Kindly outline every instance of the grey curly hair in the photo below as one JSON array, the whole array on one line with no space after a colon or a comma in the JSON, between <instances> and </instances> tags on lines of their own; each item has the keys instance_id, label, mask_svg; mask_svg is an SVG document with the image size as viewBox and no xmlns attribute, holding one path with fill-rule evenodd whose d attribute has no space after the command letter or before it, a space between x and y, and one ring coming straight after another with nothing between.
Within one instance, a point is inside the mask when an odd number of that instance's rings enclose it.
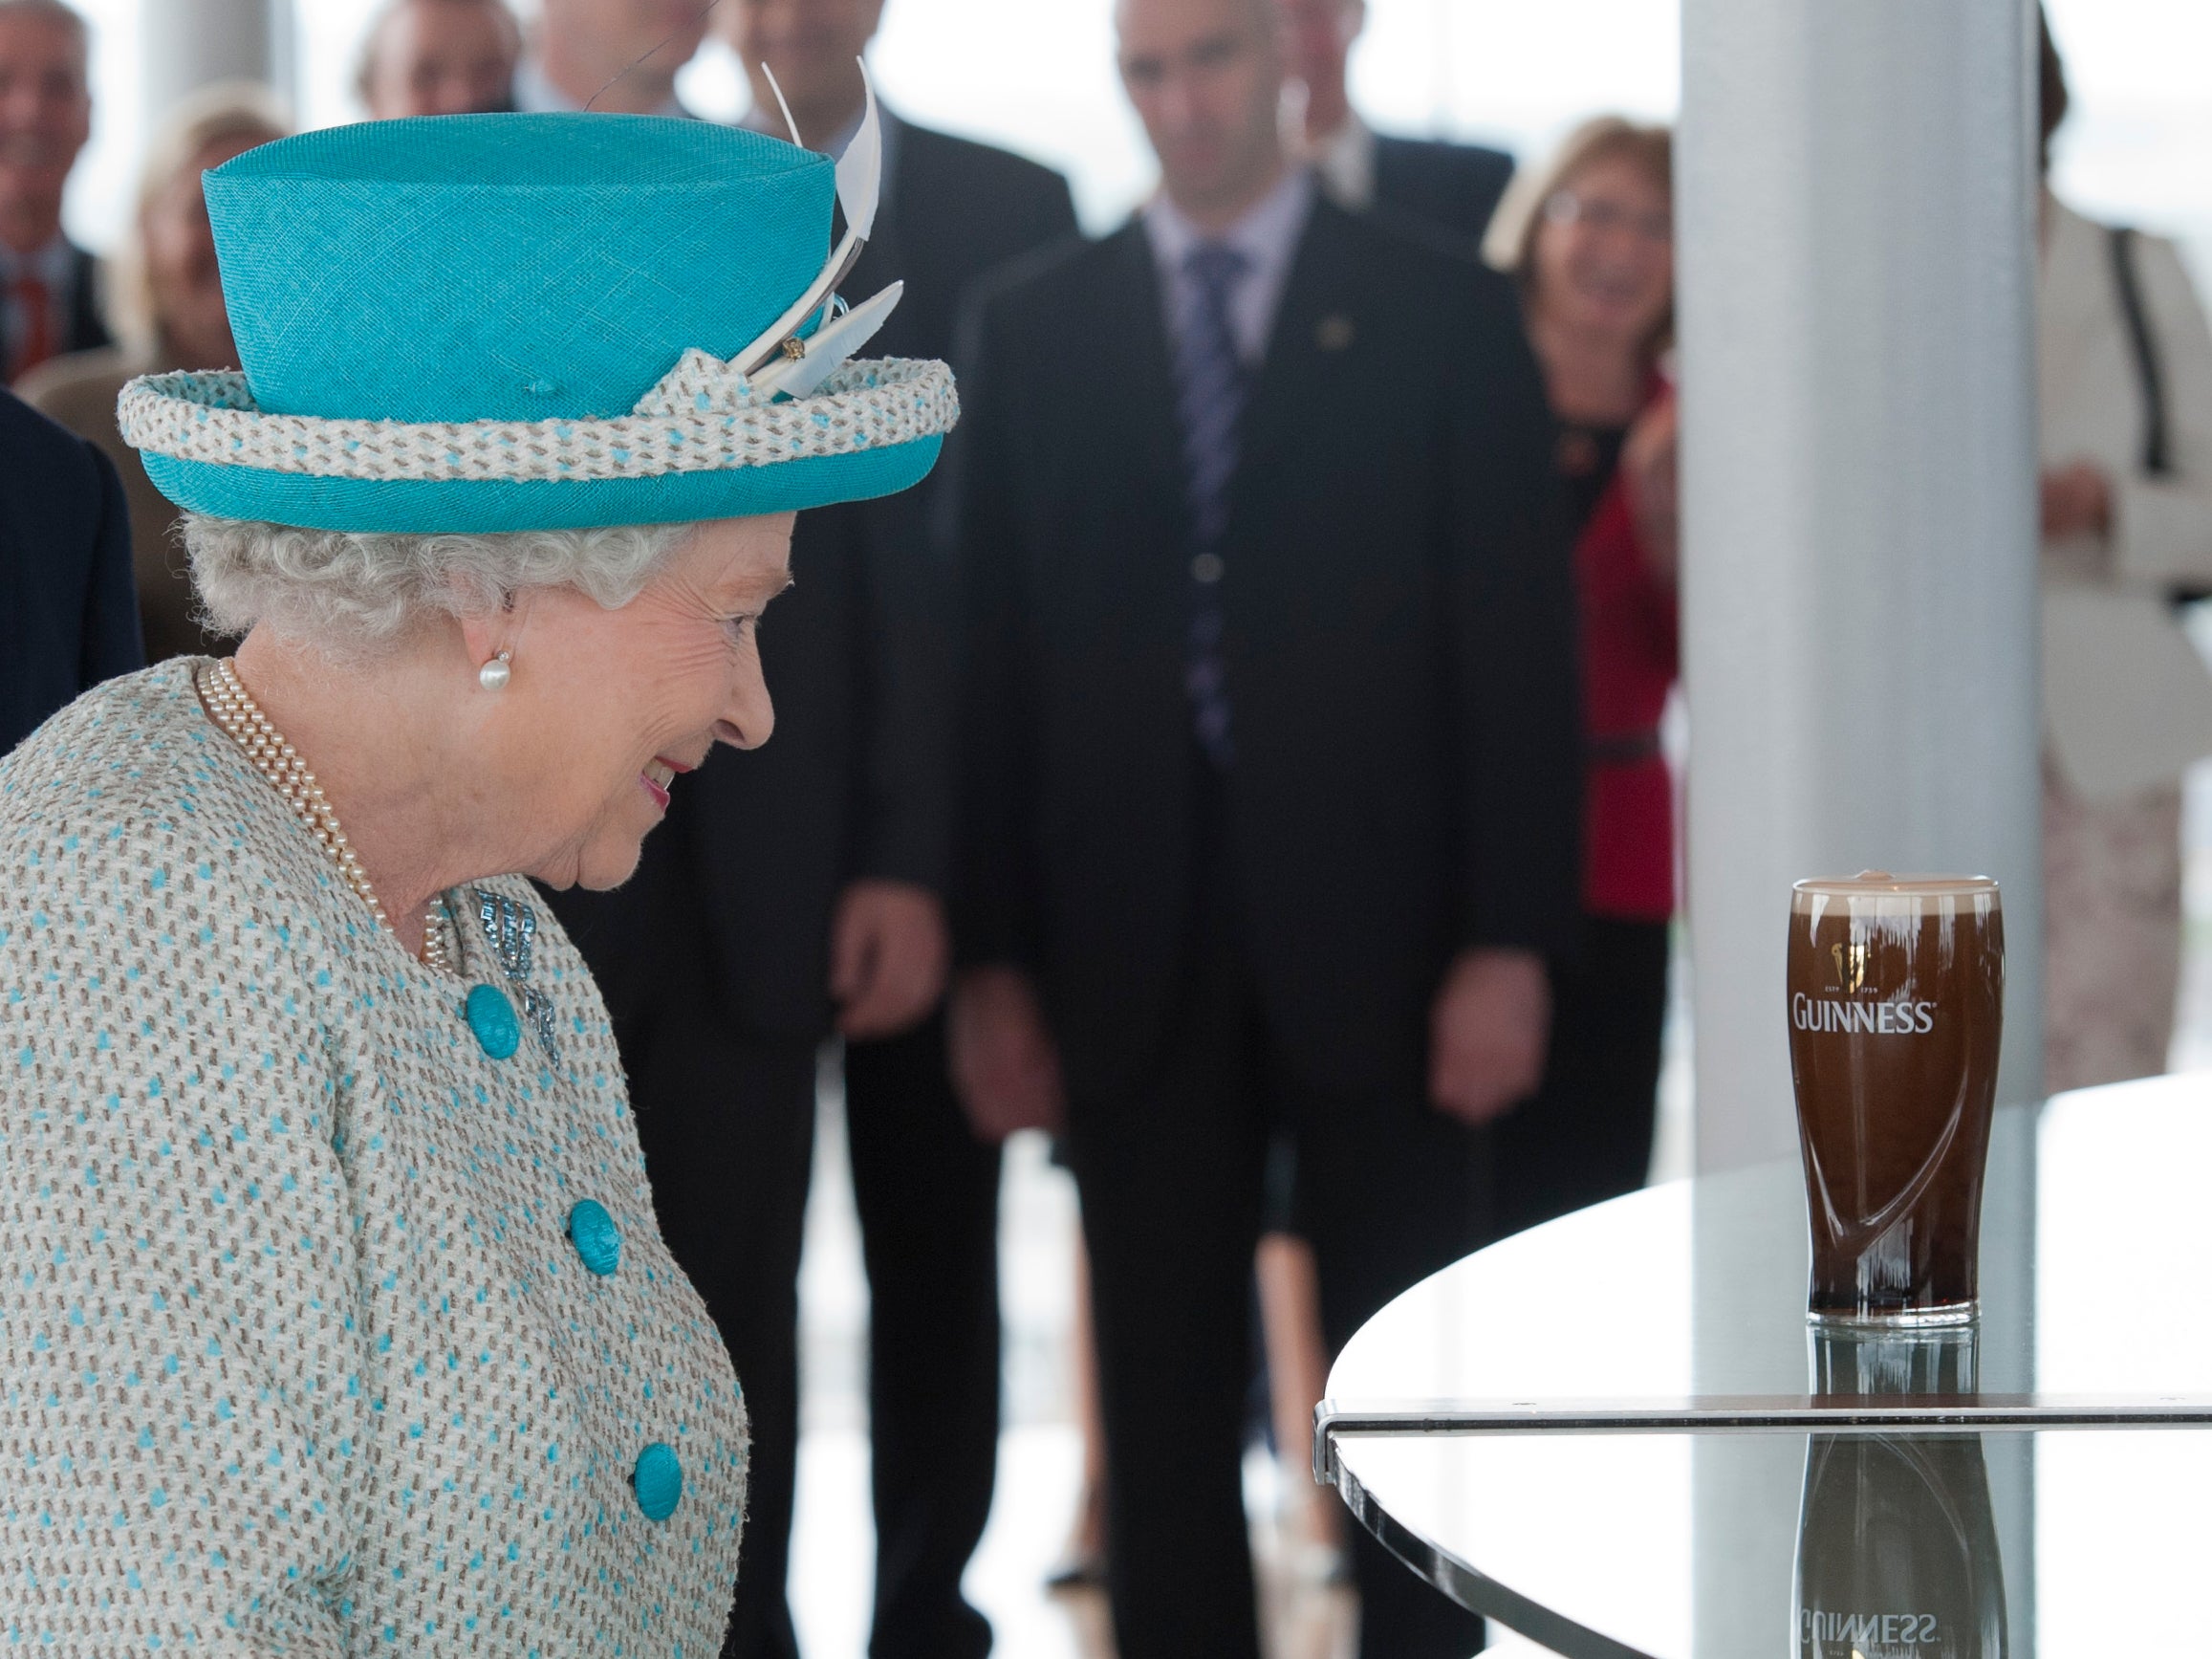
<instances>
[{"instance_id":1,"label":"grey curly hair","mask_svg":"<svg viewBox=\"0 0 2212 1659\"><path fill-rule=\"evenodd\" d=\"M335 652L357 654L393 642L413 618L431 611L465 619L495 613L519 589L573 585L610 610L635 600L663 561L695 527L672 524L489 534L393 534L316 530L185 513L182 534L206 620L215 630L237 635L265 621L281 633Z\"/></svg>"}]
</instances>

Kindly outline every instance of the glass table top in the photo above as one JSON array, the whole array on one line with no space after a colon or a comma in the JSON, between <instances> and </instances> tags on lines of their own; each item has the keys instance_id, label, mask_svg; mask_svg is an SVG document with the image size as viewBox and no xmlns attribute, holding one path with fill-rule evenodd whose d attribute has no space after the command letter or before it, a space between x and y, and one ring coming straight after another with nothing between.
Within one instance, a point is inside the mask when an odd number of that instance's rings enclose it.
<instances>
[{"instance_id":1,"label":"glass table top","mask_svg":"<svg viewBox=\"0 0 2212 1659\"><path fill-rule=\"evenodd\" d=\"M1967 1427L2212 1422L2212 1322L2193 1314L2212 1294L2212 1237L2203 1188L2212 1181L2212 1078L2179 1077L2078 1092L1998 1114L1984 1208L1981 1318L1961 1335L1937 1341L1822 1340L1805 1321L1809 1256L1804 1187L1796 1159L1660 1187L1575 1213L1483 1250L1407 1291L1355 1335L1332 1370L1323 1417L1341 1434L1357 1430L1835 1427L1934 1420Z\"/></svg>"},{"instance_id":2,"label":"glass table top","mask_svg":"<svg viewBox=\"0 0 2212 1659\"><path fill-rule=\"evenodd\" d=\"M1982 1236L1982 1314L1969 1330L1914 1338L1818 1334L1804 1320L1809 1254L1803 1184L1795 1159L1651 1190L1571 1215L1482 1251L1406 1292L1353 1337L1331 1373L1315 1465L1399 1556L1467 1605L1574 1659L1725 1659L1790 1653L1826 1659L2019 1659L2212 1652L2196 1587L2211 1551L2212 1428L2212 1234L2199 1185L2212 1178L2212 1078L2181 1077L2079 1092L1999 1114Z\"/></svg>"},{"instance_id":3,"label":"glass table top","mask_svg":"<svg viewBox=\"0 0 2212 1659\"><path fill-rule=\"evenodd\" d=\"M2212 1432L2182 1430L2065 1430L1953 1435L1790 1432L1538 1434L1360 1438L1342 1448L1342 1487L1356 1512L1401 1557L1461 1602L1568 1659L2177 1659L2212 1650L2201 1583L2212 1554Z\"/></svg>"}]
</instances>

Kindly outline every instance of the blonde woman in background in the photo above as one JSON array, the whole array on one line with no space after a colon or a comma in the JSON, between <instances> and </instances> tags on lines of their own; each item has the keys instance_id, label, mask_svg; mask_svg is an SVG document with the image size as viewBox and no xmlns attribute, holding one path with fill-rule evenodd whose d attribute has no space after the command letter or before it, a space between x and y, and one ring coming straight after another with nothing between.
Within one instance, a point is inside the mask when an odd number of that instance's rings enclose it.
<instances>
[{"instance_id":1,"label":"blonde woman in background","mask_svg":"<svg viewBox=\"0 0 2212 1659\"><path fill-rule=\"evenodd\" d=\"M1484 246L1488 262L1514 276L1558 431L1555 469L1572 515L1585 733L1583 927L1580 955L1552 969L1553 1020L1544 1083L1494 1125L1495 1231L1505 1235L1642 1186L1652 1152L1674 905L1673 786L1658 730L1678 671L1676 402L1661 366L1674 317L1670 131L1607 115L1581 124L1544 164L1524 170L1506 195Z\"/></svg>"},{"instance_id":2,"label":"blonde woman in background","mask_svg":"<svg viewBox=\"0 0 2212 1659\"><path fill-rule=\"evenodd\" d=\"M2181 951L2180 779L2185 767L2212 751L2212 680L2176 616L2176 600L2212 588L2212 333L2173 244L2082 217L2046 189L2041 216L2038 298L2045 751L2046 1086L2055 1092L2164 1071L2173 1029ZM2063 68L2046 23L2041 50L2044 154L2069 105Z\"/></svg>"},{"instance_id":3,"label":"blonde woman in background","mask_svg":"<svg viewBox=\"0 0 2212 1659\"><path fill-rule=\"evenodd\" d=\"M151 484L137 451L123 443L117 426L117 397L132 378L184 368L236 368L239 361L227 313L200 175L249 149L287 135L291 127L271 93L253 83L230 83L203 90L175 108L148 150L138 196L134 242L118 264L114 310L123 344L53 359L27 377L17 390L34 407L99 447L118 469L129 505L135 573L149 662L217 647L222 642L199 627L187 565L176 537L179 511Z\"/></svg>"}]
</instances>

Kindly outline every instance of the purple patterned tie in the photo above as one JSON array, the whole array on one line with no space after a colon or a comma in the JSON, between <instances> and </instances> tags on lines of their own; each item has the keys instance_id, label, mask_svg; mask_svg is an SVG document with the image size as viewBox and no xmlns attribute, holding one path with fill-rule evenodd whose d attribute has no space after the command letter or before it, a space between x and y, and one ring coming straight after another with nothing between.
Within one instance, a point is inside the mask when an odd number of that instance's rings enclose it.
<instances>
[{"instance_id":1,"label":"purple patterned tie","mask_svg":"<svg viewBox=\"0 0 2212 1659\"><path fill-rule=\"evenodd\" d=\"M1231 300L1237 284L1249 273L1251 260L1237 249L1211 243L1199 245L1186 255L1176 342L1175 364L1196 552L1191 570L1193 596L1185 680L1199 743L1218 767L1231 762L1230 709L1222 652L1225 622L1220 590L1225 568L1219 551L1228 515L1229 489L1237 465L1241 418L1250 380L1238 350L1231 319Z\"/></svg>"}]
</instances>

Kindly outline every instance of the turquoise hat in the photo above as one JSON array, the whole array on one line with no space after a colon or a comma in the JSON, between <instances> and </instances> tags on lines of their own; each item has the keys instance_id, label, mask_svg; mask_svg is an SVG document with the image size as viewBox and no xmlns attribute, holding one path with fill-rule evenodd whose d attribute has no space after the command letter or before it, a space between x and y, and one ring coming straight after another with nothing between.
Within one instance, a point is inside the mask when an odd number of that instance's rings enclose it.
<instances>
[{"instance_id":1,"label":"turquoise hat","mask_svg":"<svg viewBox=\"0 0 2212 1659\"><path fill-rule=\"evenodd\" d=\"M853 358L900 297L897 284L857 309L835 295L873 229L881 146L872 94L865 121L839 163L760 135L704 122L610 115L487 115L364 123L308 133L254 148L205 175L206 199L242 372L172 373L133 381L118 404L121 427L163 494L193 513L353 532L490 532L683 521L776 512L892 493L922 478L958 413L950 370L940 362ZM843 206L848 232L831 249L832 205Z\"/></svg>"}]
</instances>

